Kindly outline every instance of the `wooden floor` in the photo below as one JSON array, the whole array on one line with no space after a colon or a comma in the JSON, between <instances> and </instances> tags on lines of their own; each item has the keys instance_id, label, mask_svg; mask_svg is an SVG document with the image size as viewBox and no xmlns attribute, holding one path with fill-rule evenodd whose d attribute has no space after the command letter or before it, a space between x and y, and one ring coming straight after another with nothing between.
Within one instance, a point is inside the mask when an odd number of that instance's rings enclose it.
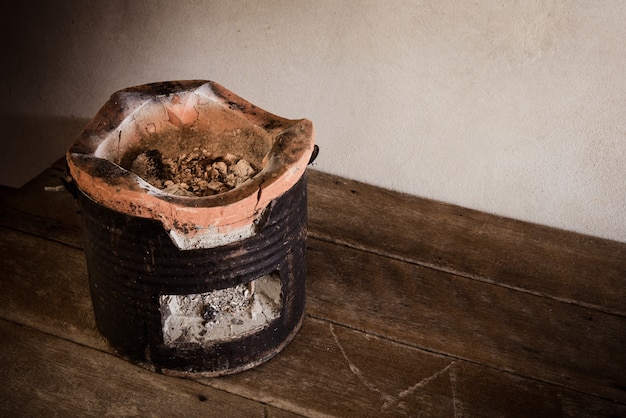
<instances>
[{"instance_id":1,"label":"wooden floor","mask_svg":"<svg viewBox=\"0 0 626 418\"><path fill-rule=\"evenodd\" d=\"M512 220L400 194L309 170L309 216L307 314L302 329L293 342L274 359L252 370L224 378L182 379L161 375L131 364L118 357L96 330L91 305L79 213L70 193L44 190L45 186L59 186L64 166L59 162L21 189L0 189L1 300L0 305L0 417L35 416L283 417L302 416L377 417L386 416L445 417L626 416L626 245Z\"/></svg>"}]
</instances>

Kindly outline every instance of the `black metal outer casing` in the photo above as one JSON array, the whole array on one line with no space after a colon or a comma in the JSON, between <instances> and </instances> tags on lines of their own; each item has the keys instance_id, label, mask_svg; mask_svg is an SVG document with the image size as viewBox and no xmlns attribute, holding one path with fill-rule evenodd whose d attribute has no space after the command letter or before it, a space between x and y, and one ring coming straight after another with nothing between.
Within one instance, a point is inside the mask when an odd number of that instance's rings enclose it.
<instances>
[{"instance_id":1,"label":"black metal outer casing","mask_svg":"<svg viewBox=\"0 0 626 418\"><path fill-rule=\"evenodd\" d=\"M208 376L230 374L256 366L272 357L288 344L300 328L304 314L306 261L305 257L306 235L306 173L292 188L270 203L256 235L238 242L210 249L180 250L175 246L159 221L131 216L110 209L94 201L79 190L77 196L84 224L86 256L92 300L97 326L113 347L130 360L156 370L174 374L201 373ZM161 295L184 295L208 292L249 282L270 273L279 273L282 291L280 315L262 330L228 341L219 341L203 345L197 343L174 347L164 343L159 299Z\"/></svg>"}]
</instances>

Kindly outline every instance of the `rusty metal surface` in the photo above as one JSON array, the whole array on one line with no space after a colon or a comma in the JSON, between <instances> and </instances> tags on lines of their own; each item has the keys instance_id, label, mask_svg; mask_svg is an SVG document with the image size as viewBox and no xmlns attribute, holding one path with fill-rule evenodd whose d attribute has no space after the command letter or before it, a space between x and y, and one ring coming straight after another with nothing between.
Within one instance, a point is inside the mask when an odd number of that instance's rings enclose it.
<instances>
[{"instance_id":1,"label":"rusty metal surface","mask_svg":"<svg viewBox=\"0 0 626 418\"><path fill-rule=\"evenodd\" d=\"M202 373L209 376L227 374L252 367L276 355L295 335L299 328L304 311L305 289L306 191L306 174L290 190L271 202L255 236L225 246L207 249L181 250L175 246L159 221L127 215L110 209L94 201L79 190L78 200L84 222L85 246L91 293L97 324L101 332L120 353L135 362L169 373ZM282 290L281 312L279 317L262 330L240 338L203 345L193 344L183 348L164 345L159 304L160 295L188 294L207 292L249 282L259 277L277 271L280 275Z\"/></svg>"}]
</instances>

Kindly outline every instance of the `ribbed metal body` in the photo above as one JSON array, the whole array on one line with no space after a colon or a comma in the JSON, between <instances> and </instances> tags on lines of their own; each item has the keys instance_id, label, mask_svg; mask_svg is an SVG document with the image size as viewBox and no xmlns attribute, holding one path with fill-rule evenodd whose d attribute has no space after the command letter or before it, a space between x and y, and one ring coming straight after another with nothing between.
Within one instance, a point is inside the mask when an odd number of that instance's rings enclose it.
<instances>
[{"instance_id":1,"label":"ribbed metal body","mask_svg":"<svg viewBox=\"0 0 626 418\"><path fill-rule=\"evenodd\" d=\"M79 191L78 200L85 226L85 248L91 292L97 326L113 347L133 361L175 374L200 373L210 376L228 374L247 369L267 360L280 351L297 334L304 312L305 289L306 191L306 174L291 189L270 203L255 236L224 246L207 249L180 250L173 243L160 222L150 219L134 217L110 209L97 203ZM208 344L190 344L174 346L164 343L161 305L159 301L162 295L187 295L214 291L250 282L266 274L277 274L280 278L281 298L279 316L262 329L236 339L215 341Z\"/></svg>"}]
</instances>

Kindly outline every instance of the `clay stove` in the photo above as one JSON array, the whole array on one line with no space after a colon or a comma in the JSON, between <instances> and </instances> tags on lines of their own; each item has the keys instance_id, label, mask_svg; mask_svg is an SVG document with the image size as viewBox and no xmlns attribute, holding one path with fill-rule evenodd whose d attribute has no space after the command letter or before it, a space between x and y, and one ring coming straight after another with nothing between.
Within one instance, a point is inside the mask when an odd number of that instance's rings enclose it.
<instances>
[{"instance_id":1,"label":"clay stove","mask_svg":"<svg viewBox=\"0 0 626 418\"><path fill-rule=\"evenodd\" d=\"M301 326L304 310L306 215L306 168L315 149L312 123L306 119L290 120L268 113L213 82L200 80L157 83L130 88L114 93L66 153L85 227L85 248L91 293L97 326L113 347L132 361L165 373L217 376L251 368L273 357L292 340ZM163 173L162 168L193 154L203 163L193 171L200 182L192 186ZM220 179L222 188L215 186Z\"/></svg>"}]
</instances>

